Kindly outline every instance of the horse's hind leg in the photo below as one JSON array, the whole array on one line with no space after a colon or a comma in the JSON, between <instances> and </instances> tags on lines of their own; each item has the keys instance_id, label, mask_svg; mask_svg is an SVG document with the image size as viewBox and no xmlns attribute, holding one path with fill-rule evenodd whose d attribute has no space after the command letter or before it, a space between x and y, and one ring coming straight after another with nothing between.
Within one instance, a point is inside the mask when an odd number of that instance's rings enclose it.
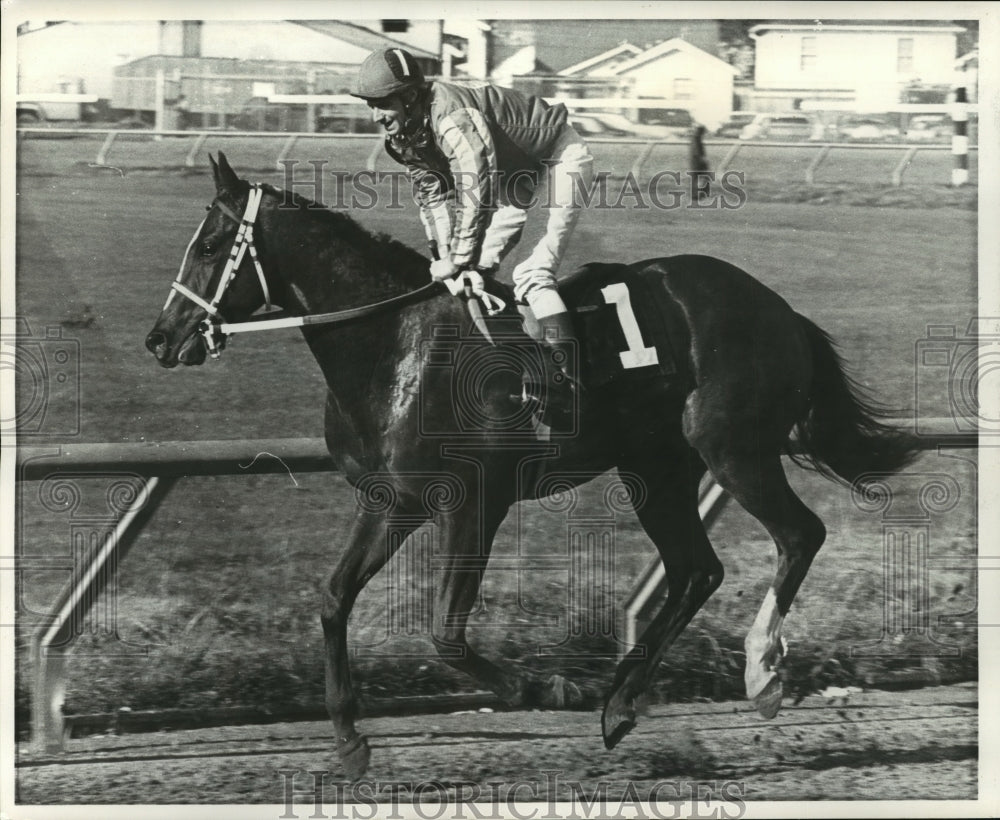
<instances>
[{"instance_id":1,"label":"horse's hind leg","mask_svg":"<svg viewBox=\"0 0 1000 820\"><path fill-rule=\"evenodd\" d=\"M794 424L806 415L810 387L814 380L811 347L795 314L760 291L751 289L720 294L707 318L692 333L693 358L696 362L698 387L687 397L682 419L685 437L698 451L719 484L768 530L779 552L779 567L762 607L746 639L747 662L745 674L748 694L762 715L772 718L780 708L781 685L773 665L781 650L780 628L796 593L825 537L824 525L791 490L780 459Z\"/></svg>"},{"instance_id":2,"label":"horse's hind leg","mask_svg":"<svg viewBox=\"0 0 1000 820\"><path fill-rule=\"evenodd\" d=\"M638 518L659 551L666 573L668 594L664 605L638 639L637 645L619 664L602 714L602 729L606 747L613 748L635 725L635 700L647 687L654 672L668 649L722 581L724 571L710 544L698 511L698 484L705 467L696 453L685 442L681 441L664 452L657 452L657 464L621 464L622 468L638 473L644 482L645 499L640 503L633 492L633 501Z\"/></svg>"},{"instance_id":3,"label":"horse's hind leg","mask_svg":"<svg viewBox=\"0 0 1000 820\"><path fill-rule=\"evenodd\" d=\"M780 632L783 621L814 557L825 539L825 527L817 516L801 501L788 484L777 449L764 455L758 447L750 449L731 438L727 442L708 445L702 441L702 454L716 479L747 511L761 522L775 541L780 556L776 575L745 641L746 657L745 682L748 696L764 718L774 717L780 709L782 692L781 682L774 667L782 649Z\"/></svg>"},{"instance_id":4,"label":"horse's hind leg","mask_svg":"<svg viewBox=\"0 0 1000 820\"><path fill-rule=\"evenodd\" d=\"M324 593L321 618L324 631L326 650L325 664L326 706L336 731L338 753L349 779L359 779L367 768L370 755L366 739L357 733L355 727L358 705L350 674L347 640L347 622L355 601L364 586L395 553L407 533L400 529L404 526L414 531L420 524L419 518L402 519L394 525L393 538L387 538L387 521L382 513L359 512L349 537L348 544L330 578Z\"/></svg>"}]
</instances>

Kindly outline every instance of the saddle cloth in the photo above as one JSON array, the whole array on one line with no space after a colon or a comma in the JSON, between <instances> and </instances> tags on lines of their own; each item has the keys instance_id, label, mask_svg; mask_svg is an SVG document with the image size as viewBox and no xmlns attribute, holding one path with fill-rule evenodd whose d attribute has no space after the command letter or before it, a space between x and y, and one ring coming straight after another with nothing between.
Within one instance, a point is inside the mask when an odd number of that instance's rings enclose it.
<instances>
[{"instance_id":1,"label":"saddle cloth","mask_svg":"<svg viewBox=\"0 0 1000 820\"><path fill-rule=\"evenodd\" d=\"M671 382L687 376L686 357L690 341L686 323L680 308L670 295L659 275L642 275L621 264L592 263L567 276L560 285L560 292L573 315L581 359L580 374L586 387L598 388L616 380L646 379L652 376L670 377ZM538 338L537 325L528 307L518 305L527 335ZM510 292L494 280L487 279L487 289L510 302Z\"/></svg>"}]
</instances>

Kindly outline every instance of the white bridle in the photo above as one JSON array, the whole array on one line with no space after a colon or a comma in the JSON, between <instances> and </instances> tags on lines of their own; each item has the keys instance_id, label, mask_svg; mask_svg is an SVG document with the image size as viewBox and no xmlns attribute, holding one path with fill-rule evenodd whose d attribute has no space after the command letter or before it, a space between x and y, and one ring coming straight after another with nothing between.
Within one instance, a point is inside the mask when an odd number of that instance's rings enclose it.
<instances>
[{"instance_id":1,"label":"white bridle","mask_svg":"<svg viewBox=\"0 0 1000 820\"><path fill-rule=\"evenodd\" d=\"M187 247L178 273L164 307L169 306L176 291L209 313L210 320L204 324L200 331L205 339L212 358L218 358L221 352L215 337L219 328L211 320L220 319L219 306L226 291L236 275L248 249L256 271L265 300L265 309L272 309L269 289L254 242L253 231L263 193L262 187L255 183L250 190L243 216L238 219L239 227L212 301L208 302L181 282L188 257L205 223L205 219L200 223ZM222 209L231 217L236 218L228 209Z\"/></svg>"},{"instance_id":2,"label":"white bridle","mask_svg":"<svg viewBox=\"0 0 1000 820\"><path fill-rule=\"evenodd\" d=\"M440 283L432 282L418 289L372 304L328 313L231 323L225 322L219 311L219 304L242 264L248 249L264 295L265 310L271 310L270 292L254 243L253 227L257 217L263 191L261 184L252 184L243 216L239 218L220 203L215 203L225 214L239 222L239 227L228 259L211 302L194 292L180 281L185 270L188 257L199 236L207 218L202 220L188 244L177 276L164 306L164 310L170 305L175 295L179 293L206 311L209 317L198 327L212 358L218 359L221 353L220 341L235 333L351 321L401 307L427 298L440 289ZM484 301L491 316L505 308L503 300L488 293L483 293L479 295ZM470 310L477 325L486 337L491 338L481 317L477 318L475 299L469 299ZM462 278L446 283L454 295L460 292Z\"/></svg>"}]
</instances>

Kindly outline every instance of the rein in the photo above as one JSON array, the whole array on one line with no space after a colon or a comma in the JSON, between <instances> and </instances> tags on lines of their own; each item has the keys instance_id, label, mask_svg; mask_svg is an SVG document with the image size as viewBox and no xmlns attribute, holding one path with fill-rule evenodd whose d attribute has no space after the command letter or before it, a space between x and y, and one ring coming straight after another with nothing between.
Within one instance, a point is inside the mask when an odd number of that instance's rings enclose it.
<instances>
[{"instance_id":1,"label":"rein","mask_svg":"<svg viewBox=\"0 0 1000 820\"><path fill-rule=\"evenodd\" d=\"M238 217L221 203L215 203L226 215L239 223L239 228L213 299L210 303L180 282L188 257L204 224L204 218L187 246L180 268L165 306L169 305L176 292L189 299L208 313L208 319L198 327L212 358L218 359L227 336L238 333L298 327L309 325L345 323L379 315L423 301L448 289L442 282L434 281L417 289L371 304L326 313L265 319L252 319L242 322L231 323L223 320L218 307L226 291L236 275L248 250L253 263L265 298L265 310L271 310L270 293L254 242L253 231L263 193L261 183L251 185L246 208L242 217ZM503 301L491 296L495 303L486 302L491 315L503 307ZM489 334L481 320L476 323L489 339ZM469 298L468 303L474 320L477 314L472 309L474 298Z\"/></svg>"},{"instance_id":2,"label":"rein","mask_svg":"<svg viewBox=\"0 0 1000 820\"><path fill-rule=\"evenodd\" d=\"M425 300L443 291L440 282L432 282L415 290L375 303L328 313L255 320L236 323L221 322L215 325L219 332L225 335L260 330L267 330L296 327L308 325L344 323L389 312L395 309Z\"/></svg>"}]
</instances>

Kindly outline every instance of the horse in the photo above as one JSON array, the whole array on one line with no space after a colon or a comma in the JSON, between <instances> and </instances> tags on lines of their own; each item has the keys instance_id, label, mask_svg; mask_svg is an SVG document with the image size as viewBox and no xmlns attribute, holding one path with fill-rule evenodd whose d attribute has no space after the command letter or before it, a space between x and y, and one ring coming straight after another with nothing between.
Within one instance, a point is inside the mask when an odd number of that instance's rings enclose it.
<instances>
[{"instance_id":1,"label":"horse","mask_svg":"<svg viewBox=\"0 0 1000 820\"><path fill-rule=\"evenodd\" d=\"M496 532L513 504L552 491L546 476L563 476L561 487L577 486L614 468L636 479L626 485L636 516L658 551L666 572L667 593L660 609L616 668L600 717L604 743L610 750L636 725L636 702L670 647L723 580L724 571L698 514L698 486L706 471L767 529L779 555L773 581L746 636L745 691L763 717L774 718L781 706L782 623L827 533L823 524L792 490L784 473L783 454L845 485L904 468L917 454L914 438L886 423L888 412L851 378L830 336L745 271L711 256L679 255L630 263L594 263L560 282L561 293L579 325L582 379L573 430L553 435L526 399L525 372L547 348L524 333L519 313L505 325L476 314L429 277L429 258L389 237L371 234L349 217L289 192L240 179L221 152L211 163L216 195L189 245L172 290L145 343L162 366L198 365L224 348L228 330L252 325L260 308L273 302L300 328L326 380L325 440L335 464L358 493L358 508L344 549L324 588L320 615L325 639L326 706L335 729L337 753L349 778L360 778L370 764L369 745L356 726L360 708L348 664L347 621L359 593L412 531L431 519L438 525L445 566L435 597L431 639L441 658L515 707L580 707L580 690L555 676L547 681L486 659L469 645L466 632ZM491 292L510 298L507 287L493 282ZM470 364L462 377L455 376L461 360Z\"/></svg>"}]
</instances>

